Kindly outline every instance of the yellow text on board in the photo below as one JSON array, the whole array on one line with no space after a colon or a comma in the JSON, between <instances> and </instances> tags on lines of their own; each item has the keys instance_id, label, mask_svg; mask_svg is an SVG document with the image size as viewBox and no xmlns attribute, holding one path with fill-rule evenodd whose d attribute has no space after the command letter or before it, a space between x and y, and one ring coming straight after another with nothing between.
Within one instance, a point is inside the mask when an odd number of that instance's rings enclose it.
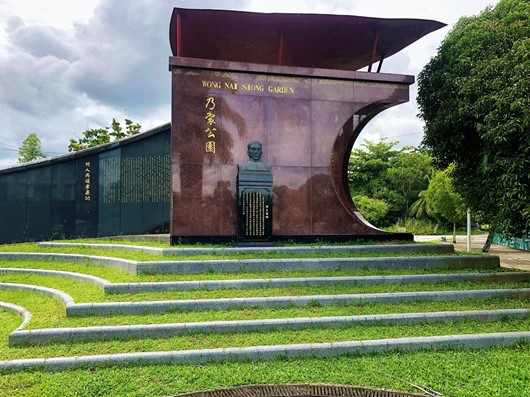
<instances>
[{"instance_id":1,"label":"yellow text on board","mask_svg":"<svg viewBox=\"0 0 530 397\"><path fill-rule=\"evenodd\" d=\"M295 88L290 86L272 85L256 84L246 83L240 84L236 82L210 81L212 80L202 80L201 83L203 88L215 89L222 90L238 91L259 92L267 92L275 94L288 95L295 95Z\"/></svg>"}]
</instances>

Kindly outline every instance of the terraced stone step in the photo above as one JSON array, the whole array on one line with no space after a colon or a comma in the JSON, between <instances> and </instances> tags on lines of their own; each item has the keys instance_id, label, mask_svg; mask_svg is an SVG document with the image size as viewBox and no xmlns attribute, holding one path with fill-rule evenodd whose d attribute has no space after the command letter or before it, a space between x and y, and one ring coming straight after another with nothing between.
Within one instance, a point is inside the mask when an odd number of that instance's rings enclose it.
<instances>
[{"instance_id":1,"label":"terraced stone step","mask_svg":"<svg viewBox=\"0 0 530 397\"><path fill-rule=\"evenodd\" d=\"M354 258L308 258L274 259L219 260L164 262L141 262L137 264L137 272L148 274L162 274L166 273L177 274L190 274L232 272L312 271L323 270L348 270L371 269L421 269L444 268L474 268L479 269L500 267L500 261L498 256L469 256L434 256L400 257Z\"/></svg>"},{"instance_id":2,"label":"terraced stone step","mask_svg":"<svg viewBox=\"0 0 530 397\"><path fill-rule=\"evenodd\" d=\"M115 302L75 303L71 296L56 289L32 285L0 282L0 290L19 290L42 294L50 297L60 302L65 308L67 316L112 315L118 314L129 315L134 315L175 311L185 311L224 310L242 308L277 307L320 305L337 305L379 302L389 303L396 302L446 301L478 299L507 298L525 298L530 296L530 288L506 289L428 291L380 293L292 296L203 299L135 302Z\"/></svg>"},{"instance_id":3,"label":"terraced stone step","mask_svg":"<svg viewBox=\"0 0 530 397\"><path fill-rule=\"evenodd\" d=\"M14 312L20 316L23 320L21 324L15 331L23 330L29 323L32 317L31 313L25 308L19 305L14 304L6 302L1 302L0 300L0 309L2 309L6 311L10 311Z\"/></svg>"},{"instance_id":4,"label":"terraced stone step","mask_svg":"<svg viewBox=\"0 0 530 397\"><path fill-rule=\"evenodd\" d=\"M368 276L313 277L244 279L159 282L127 283L114 283L99 277L80 273L63 271L21 268L0 268L0 274L29 274L70 279L90 283L110 294L171 291L209 290L224 289L240 289L271 288L301 286L320 286L342 284L362 284L366 285L383 284L441 283L448 282L483 281L514 282L530 281L530 272L480 273L426 274L412 275Z\"/></svg>"},{"instance_id":5,"label":"terraced stone step","mask_svg":"<svg viewBox=\"0 0 530 397\"><path fill-rule=\"evenodd\" d=\"M216 333L241 332L288 329L305 329L315 327L342 327L350 325L363 325L378 324L383 325L414 324L471 320L488 322L514 318L526 318L530 316L530 309L506 309L502 310L481 310L386 314L347 316L253 320L221 321L163 324L112 326L86 327L80 328L56 328L29 330L22 330L20 327L9 335L9 346L20 346L93 341L165 338L178 335L200 333Z\"/></svg>"},{"instance_id":6,"label":"terraced stone step","mask_svg":"<svg viewBox=\"0 0 530 397\"><path fill-rule=\"evenodd\" d=\"M155 301L145 302L113 302L72 304L66 305L67 316L82 316L97 315L101 316L118 314L129 315L135 315L151 313L161 313L173 311L185 311L224 310L240 308L277 307L319 305L339 305L378 302L386 302L439 301L502 298L525 298L530 296L530 288L522 288L520 289L496 289L455 291L446 291L379 293L353 294L268 297L234 298L182 300Z\"/></svg>"},{"instance_id":7,"label":"terraced stone step","mask_svg":"<svg viewBox=\"0 0 530 397\"><path fill-rule=\"evenodd\" d=\"M473 334L438 336L341 342L263 346L239 348L237 347L227 348L175 351L130 353L84 356L24 359L5 361L0 361L0 373L8 373L26 370L31 370L57 371L88 367L92 368L110 365L136 365L185 364L201 364L211 362L244 361L263 361L281 358L295 359L313 357L324 358L352 354L363 354L402 351L435 350L442 349L477 349L495 347L511 347L524 342L530 342L530 332L512 332L485 334Z\"/></svg>"},{"instance_id":8,"label":"terraced stone step","mask_svg":"<svg viewBox=\"0 0 530 397\"><path fill-rule=\"evenodd\" d=\"M39 248L70 248L75 247L103 249L126 251L141 252L156 254L163 256L186 256L209 255L227 255L250 254L256 255L270 253L293 254L327 254L350 253L418 253L441 254L449 254L454 253L454 246L451 244L397 244L375 245L343 245L321 246L284 246L262 247L204 247L182 248L167 248L114 244L79 243L39 242Z\"/></svg>"},{"instance_id":9,"label":"terraced stone step","mask_svg":"<svg viewBox=\"0 0 530 397\"><path fill-rule=\"evenodd\" d=\"M257 272L290 271L343 270L366 269L432 269L436 268L453 269L463 268L490 269L500 267L500 260L498 256L486 256L470 255L397 257L355 258L301 258L279 259L241 259L221 260L141 262L124 259L72 254L42 253L22 253L0 252L0 260L33 261L31 260L67 262L115 268L134 274L142 273L153 274L165 273L176 274L194 274L216 272Z\"/></svg>"}]
</instances>

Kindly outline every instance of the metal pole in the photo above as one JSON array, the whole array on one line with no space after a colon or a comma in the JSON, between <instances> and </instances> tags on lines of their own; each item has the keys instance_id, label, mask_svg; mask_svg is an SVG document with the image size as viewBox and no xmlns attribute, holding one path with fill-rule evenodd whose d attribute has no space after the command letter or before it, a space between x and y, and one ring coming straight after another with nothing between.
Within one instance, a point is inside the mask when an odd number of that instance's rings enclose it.
<instances>
[{"instance_id":1,"label":"metal pole","mask_svg":"<svg viewBox=\"0 0 530 397\"><path fill-rule=\"evenodd\" d=\"M467 252L470 252L471 250L471 213L469 209L467 211Z\"/></svg>"}]
</instances>

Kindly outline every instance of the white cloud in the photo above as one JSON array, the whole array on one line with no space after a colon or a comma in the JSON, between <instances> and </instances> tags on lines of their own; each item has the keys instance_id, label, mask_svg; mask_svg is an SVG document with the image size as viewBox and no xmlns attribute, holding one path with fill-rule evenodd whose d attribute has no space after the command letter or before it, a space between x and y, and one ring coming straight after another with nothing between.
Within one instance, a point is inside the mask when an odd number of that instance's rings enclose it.
<instances>
[{"instance_id":1,"label":"white cloud","mask_svg":"<svg viewBox=\"0 0 530 397\"><path fill-rule=\"evenodd\" d=\"M89 0L77 1L55 0L0 0L0 167L14 163L17 157L17 148L28 133L35 132L41 138L45 152L65 152L70 138L86 129L107 125L113 117L121 119L126 117L139 122L147 129L170 120L170 76L166 65L170 53L168 33L172 7L227 9L270 12L316 13L333 13L394 18L399 17L436 19L449 24L456 22L462 15L476 14L488 4L488 0L447 0L443 1L415 0L400 2L392 0L333 0L321 1L299 0L288 1L228 0L223 1L161 0ZM396 136L421 132L421 123L416 118L415 87L411 88L411 103L385 111L369 123L361 137ZM429 35L384 62L383 71L416 75L433 54L449 28ZM403 142L419 143L420 134L397 137Z\"/></svg>"}]
</instances>

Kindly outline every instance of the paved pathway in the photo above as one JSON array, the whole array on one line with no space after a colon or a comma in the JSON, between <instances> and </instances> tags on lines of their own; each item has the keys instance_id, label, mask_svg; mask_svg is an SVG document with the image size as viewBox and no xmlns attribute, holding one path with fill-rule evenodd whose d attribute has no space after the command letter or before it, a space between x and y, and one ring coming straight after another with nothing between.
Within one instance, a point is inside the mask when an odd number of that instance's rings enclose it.
<instances>
[{"instance_id":1,"label":"paved pathway","mask_svg":"<svg viewBox=\"0 0 530 397\"><path fill-rule=\"evenodd\" d=\"M490 254L497 255L500 257L501 266L510 268L514 268L522 270L530 271L530 251L519 250L497 244L492 244L490 251ZM487 234L482 234L480 235L472 235L471 248L472 252L480 252L486 240ZM452 235L434 236L415 236L415 241L434 241L441 242L442 237L445 237L448 244L452 244ZM457 236L457 241L455 245L455 250L466 251L467 249L467 236Z\"/></svg>"}]
</instances>

